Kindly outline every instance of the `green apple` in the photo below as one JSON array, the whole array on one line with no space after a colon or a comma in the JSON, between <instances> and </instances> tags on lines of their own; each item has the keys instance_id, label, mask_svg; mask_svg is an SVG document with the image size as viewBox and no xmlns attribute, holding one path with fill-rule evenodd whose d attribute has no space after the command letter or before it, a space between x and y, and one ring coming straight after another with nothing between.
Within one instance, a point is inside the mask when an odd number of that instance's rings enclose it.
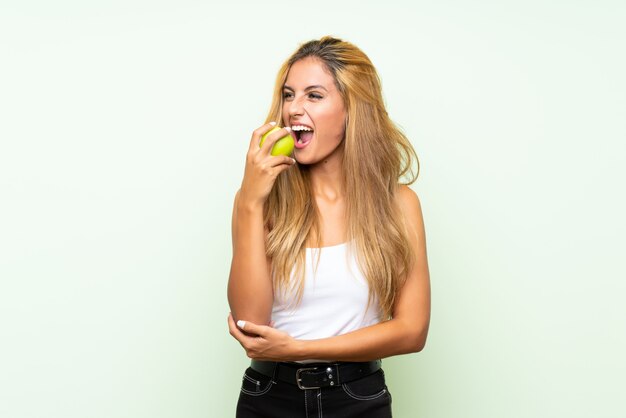
<instances>
[{"instance_id":1,"label":"green apple","mask_svg":"<svg viewBox=\"0 0 626 418\"><path fill-rule=\"evenodd\" d=\"M277 141L273 146L271 151L271 155L275 156L279 155L290 156L294 148L294 140L292 136L288 134ZM259 148L262 146L267 136L273 132L282 129L278 127L273 127L270 131L263 135L259 144Z\"/></svg>"}]
</instances>

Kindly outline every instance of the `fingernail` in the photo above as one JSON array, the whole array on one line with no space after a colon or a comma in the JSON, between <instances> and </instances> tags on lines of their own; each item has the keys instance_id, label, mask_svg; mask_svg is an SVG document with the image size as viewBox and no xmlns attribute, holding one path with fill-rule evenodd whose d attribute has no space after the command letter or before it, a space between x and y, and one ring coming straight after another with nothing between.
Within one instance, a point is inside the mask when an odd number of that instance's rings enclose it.
<instances>
[{"instance_id":1,"label":"fingernail","mask_svg":"<svg viewBox=\"0 0 626 418\"><path fill-rule=\"evenodd\" d=\"M273 121L268 123L271 124L269 125L275 126L276 124L277 123Z\"/></svg>"},{"instance_id":2,"label":"fingernail","mask_svg":"<svg viewBox=\"0 0 626 418\"><path fill-rule=\"evenodd\" d=\"M295 164L296 162L297 161L293 158L291 158L293 163Z\"/></svg>"},{"instance_id":3,"label":"fingernail","mask_svg":"<svg viewBox=\"0 0 626 418\"><path fill-rule=\"evenodd\" d=\"M242 329L244 329L246 324L246 321L242 320L238 320L237 322L237 326Z\"/></svg>"},{"instance_id":4,"label":"fingernail","mask_svg":"<svg viewBox=\"0 0 626 418\"><path fill-rule=\"evenodd\" d=\"M289 127L285 127L284 129L288 131L286 132L290 132L293 130Z\"/></svg>"}]
</instances>

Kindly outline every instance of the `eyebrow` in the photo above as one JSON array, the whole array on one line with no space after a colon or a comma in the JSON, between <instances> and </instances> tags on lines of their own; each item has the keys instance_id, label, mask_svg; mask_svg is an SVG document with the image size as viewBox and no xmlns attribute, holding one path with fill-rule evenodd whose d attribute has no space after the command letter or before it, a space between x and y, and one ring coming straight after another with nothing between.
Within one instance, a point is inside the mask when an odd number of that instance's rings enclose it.
<instances>
[{"instance_id":1,"label":"eyebrow","mask_svg":"<svg viewBox=\"0 0 626 418\"><path fill-rule=\"evenodd\" d=\"M306 87L304 91L308 91L314 89L324 89L322 90L328 91L324 86L320 85L313 85ZM293 91L294 91L294 89L284 84L283 89L287 89Z\"/></svg>"}]
</instances>

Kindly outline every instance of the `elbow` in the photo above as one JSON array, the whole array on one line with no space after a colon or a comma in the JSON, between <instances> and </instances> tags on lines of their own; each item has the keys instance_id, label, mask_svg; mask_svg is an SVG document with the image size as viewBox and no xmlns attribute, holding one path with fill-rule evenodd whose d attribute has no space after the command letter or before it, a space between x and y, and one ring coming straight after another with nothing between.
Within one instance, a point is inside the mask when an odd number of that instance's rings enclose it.
<instances>
[{"instance_id":1,"label":"elbow","mask_svg":"<svg viewBox=\"0 0 626 418\"><path fill-rule=\"evenodd\" d=\"M421 352L424 348L426 344L428 329L424 328L419 330L413 330L406 338L408 346L407 347L407 353L416 353Z\"/></svg>"},{"instance_id":2,"label":"elbow","mask_svg":"<svg viewBox=\"0 0 626 418\"><path fill-rule=\"evenodd\" d=\"M421 352L424 348L426 344L426 338L424 337L425 338L420 338L414 343L413 347L413 351L414 353Z\"/></svg>"},{"instance_id":3,"label":"elbow","mask_svg":"<svg viewBox=\"0 0 626 418\"><path fill-rule=\"evenodd\" d=\"M420 352L425 348L428 331L428 322L422 325L416 326L414 321L396 318L398 326L398 334L397 347L396 345L397 350L395 354L407 354Z\"/></svg>"},{"instance_id":4,"label":"elbow","mask_svg":"<svg viewBox=\"0 0 626 418\"><path fill-rule=\"evenodd\" d=\"M412 353L416 353L420 352L424 349L426 342L426 338L424 337L419 336L417 337L412 337L409 339L409 343L407 349L407 354Z\"/></svg>"}]
</instances>

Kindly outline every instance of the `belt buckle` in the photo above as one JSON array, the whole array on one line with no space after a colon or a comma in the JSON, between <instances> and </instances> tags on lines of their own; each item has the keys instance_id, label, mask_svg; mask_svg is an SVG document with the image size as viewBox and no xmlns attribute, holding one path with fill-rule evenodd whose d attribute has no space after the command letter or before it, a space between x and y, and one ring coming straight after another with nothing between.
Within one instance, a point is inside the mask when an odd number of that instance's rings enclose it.
<instances>
[{"instance_id":1,"label":"belt buckle","mask_svg":"<svg viewBox=\"0 0 626 418\"><path fill-rule=\"evenodd\" d=\"M318 389L322 387L318 386L313 386L309 387L307 386L303 386L301 383L301 379L300 374L305 371L314 371L319 369L317 367L313 367L311 368L301 368L296 370L296 382L298 387L303 390L310 389Z\"/></svg>"}]
</instances>

